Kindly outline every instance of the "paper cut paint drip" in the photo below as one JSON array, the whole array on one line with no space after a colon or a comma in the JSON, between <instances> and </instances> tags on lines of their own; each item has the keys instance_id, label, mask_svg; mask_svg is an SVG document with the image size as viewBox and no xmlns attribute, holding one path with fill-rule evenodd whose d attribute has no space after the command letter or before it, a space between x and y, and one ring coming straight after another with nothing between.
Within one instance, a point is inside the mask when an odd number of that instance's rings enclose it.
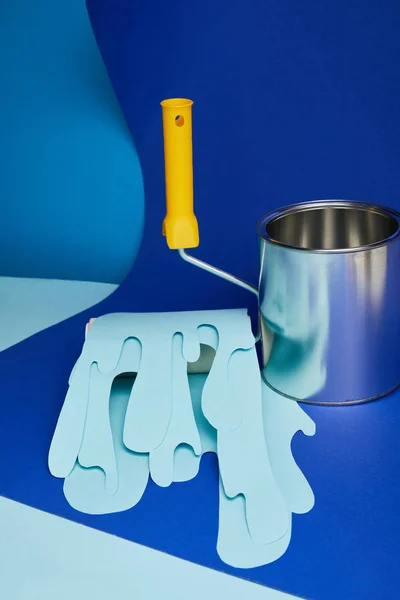
<instances>
[{"instance_id":1,"label":"paper cut paint drip","mask_svg":"<svg viewBox=\"0 0 400 600\"><path fill-rule=\"evenodd\" d=\"M263 399L263 421L265 438L274 477L287 506L292 513L301 514L309 512L314 507L314 494L307 480L296 463L291 450L291 441L296 432L301 431L308 436L313 436L316 430L315 423L303 410L297 402L281 396L264 384L262 389Z\"/></svg>"},{"instance_id":2,"label":"paper cut paint drip","mask_svg":"<svg viewBox=\"0 0 400 600\"><path fill-rule=\"evenodd\" d=\"M119 485L117 493L113 495L107 494L105 482L105 472L99 468L84 468L77 461L69 476L64 480L64 493L67 500L72 507L82 512L90 514L105 514L128 510L139 502L146 488L149 477L149 462L148 455L135 453L127 449L122 440L122 434L126 410L133 382L128 378L120 378L115 380L111 391L110 410L110 421L114 444L115 454Z\"/></svg>"},{"instance_id":3,"label":"paper cut paint drip","mask_svg":"<svg viewBox=\"0 0 400 600\"><path fill-rule=\"evenodd\" d=\"M228 378L232 386L232 392L243 404L243 420L239 428L232 432L218 431L218 446L217 451L221 478L226 496L232 499L242 494L245 500L245 510L248 530L253 541L259 544L267 544L283 537L290 527L289 513L273 474L264 433L262 413L262 394L258 363L253 355L254 350L237 351L231 356L228 366Z\"/></svg>"},{"instance_id":4,"label":"paper cut paint drip","mask_svg":"<svg viewBox=\"0 0 400 600\"><path fill-rule=\"evenodd\" d=\"M275 561L283 555L289 544L291 536L291 518L289 521L289 528L284 536L273 542L268 544L258 544L254 542L249 532L246 522L244 500L243 496L238 496L233 499L228 498L224 493L220 484L219 503L219 527L217 545L217 550L218 554L223 561L231 566L238 568L252 568L265 565Z\"/></svg>"},{"instance_id":5,"label":"paper cut paint drip","mask_svg":"<svg viewBox=\"0 0 400 600\"><path fill-rule=\"evenodd\" d=\"M185 444L190 453L190 447L195 455L200 457L202 450L200 436L196 424L191 400L187 369L187 363L183 355L183 335L175 334L172 341L173 348L172 359L172 379L173 401L170 422L165 436L161 444L155 449L150 452L150 466L151 476L154 482L163 487L167 487L174 481L174 454L179 445Z\"/></svg>"},{"instance_id":6,"label":"paper cut paint drip","mask_svg":"<svg viewBox=\"0 0 400 600\"><path fill-rule=\"evenodd\" d=\"M307 435L314 435L315 425L295 402L279 396L262 382L249 318L245 310L157 314L112 314L96 319L90 329L80 357L71 373L69 389L56 427L49 454L49 469L54 476L64 478L64 495L74 509L91 514L102 514L128 510L141 500L150 476L157 485L166 487L177 481L187 481L197 476L202 455L207 452L218 453L220 484L219 528L217 550L222 560L235 567L249 568L273 562L284 553L290 541L292 512L305 513L313 507L314 497L309 484L295 462L291 452L291 438L299 429ZM196 363L205 345L215 349L215 357L208 374L188 374L188 363Z\"/></svg>"}]
</instances>

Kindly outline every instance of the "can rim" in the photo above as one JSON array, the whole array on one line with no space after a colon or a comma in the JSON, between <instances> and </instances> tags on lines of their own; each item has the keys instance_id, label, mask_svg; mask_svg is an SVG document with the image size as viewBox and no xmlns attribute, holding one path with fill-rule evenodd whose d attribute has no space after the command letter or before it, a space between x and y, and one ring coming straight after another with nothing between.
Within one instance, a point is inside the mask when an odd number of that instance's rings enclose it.
<instances>
[{"instance_id":1,"label":"can rim","mask_svg":"<svg viewBox=\"0 0 400 600\"><path fill-rule=\"evenodd\" d=\"M295 251L320 254L334 254L351 253L370 250L384 246L400 237L400 212L392 208L377 204L361 201L338 199L327 199L325 200L316 200L292 204L281 207L268 212L259 219L256 225L257 234L259 238L268 243L286 248ZM395 219L397 223L397 229L392 235L373 243L365 245L348 248L330 249L306 248L294 245L288 244L274 238L267 233L267 225L274 220L287 214L309 210L316 207L326 207L333 206L340 208L352 208L356 207L374 212L386 217L390 217Z\"/></svg>"}]
</instances>

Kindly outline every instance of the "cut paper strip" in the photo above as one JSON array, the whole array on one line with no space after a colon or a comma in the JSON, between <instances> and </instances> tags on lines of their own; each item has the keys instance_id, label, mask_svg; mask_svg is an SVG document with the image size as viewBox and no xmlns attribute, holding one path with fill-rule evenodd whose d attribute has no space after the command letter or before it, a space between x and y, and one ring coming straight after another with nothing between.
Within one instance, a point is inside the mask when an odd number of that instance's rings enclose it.
<instances>
[{"instance_id":1,"label":"cut paper strip","mask_svg":"<svg viewBox=\"0 0 400 600\"><path fill-rule=\"evenodd\" d=\"M297 431L301 431L308 436L314 436L316 428L312 420L296 402L280 395L263 383L263 418L265 437L274 476L287 506L293 513L302 514L310 511L314 505L314 495L309 483L296 463L291 450L291 441Z\"/></svg>"},{"instance_id":2,"label":"cut paper strip","mask_svg":"<svg viewBox=\"0 0 400 600\"><path fill-rule=\"evenodd\" d=\"M289 528L283 537L276 541L269 544L256 544L250 536L245 515L245 504L243 496L238 496L232 499L228 498L224 492L222 482L220 482L219 504L219 524L217 546L217 551L221 560L233 567L245 569L253 568L268 564L275 561L284 554L289 544L291 536L291 519L289 519Z\"/></svg>"},{"instance_id":3,"label":"cut paper strip","mask_svg":"<svg viewBox=\"0 0 400 600\"><path fill-rule=\"evenodd\" d=\"M137 454L130 451L124 446L122 439L123 426L128 402L133 383L133 378L121 377L115 380L111 390L110 411L110 418L118 475L119 486L116 495L111 495L106 492L104 472L98 468L85 469L77 462L69 476L64 481L64 493L67 500L72 507L82 512L90 514L105 514L118 512L130 509L138 503L146 488L149 476L149 463L147 454Z\"/></svg>"},{"instance_id":4,"label":"cut paper strip","mask_svg":"<svg viewBox=\"0 0 400 600\"><path fill-rule=\"evenodd\" d=\"M202 452L201 442L194 416L187 372L187 362L183 354L183 334L174 334L172 342L173 349L172 356L172 413L167 432L163 441L156 449L150 452L150 473L153 480L159 486L166 487L170 485L174 478L174 451L180 445L185 444L192 448L195 455L200 456Z\"/></svg>"},{"instance_id":5,"label":"cut paper strip","mask_svg":"<svg viewBox=\"0 0 400 600\"><path fill-rule=\"evenodd\" d=\"M201 456L194 455L193 449L185 445L181 445L176 448L174 455L174 481L179 482L188 481L196 476L198 472L202 455L208 452L217 453L217 431L211 426L202 413L201 405L202 391L208 375L200 374L193 374L189 376L190 391L194 414L201 442L202 452Z\"/></svg>"},{"instance_id":6,"label":"cut paper strip","mask_svg":"<svg viewBox=\"0 0 400 600\"><path fill-rule=\"evenodd\" d=\"M74 367L69 378L69 388L56 427L49 451L49 469L53 476L63 478L67 477L71 472L80 453L82 463L87 467L99 467L108 474L112 482L107 486L110 493L115 493L117 485L114 451L109 420L109 403L110 391L113 379L123 372L137 372L140 366L141 354L141 344L134 338L127 338L121 347L115 360L112 360L113 366L111 372L101 372L100 364L104 368L104 360L96 361L90 359L95 345L90 339L86 341L81 355ZM104 396L103 389L108 390L108 398ZM84 440L84 434L90 440L90 444ZM102 360L101 351L96 356ZM113 351L113 343L109 350Z\"/></svg>"},{"instance_id":7,"label":"cut paper strip","mask_svg":"<svg viewBox=\"0 0 400 600\"><path fill-rule=\"evenodd\" d=\"M167 431L171 416L173 391L172 386L172 336L161 338L157 342L157 337L140 336L143 346L143 352L141 364L135 384L135 388L128 405L124 428L124 443L129 449L139 452L150 452L161 444ZM156 365L157 375L153 374Z\"/></svg>"},{"instance_id":8,"label":"cut paper strip","mask_svg":"<svg viewBox=\"0 0 400 600\"><path fill-rule=\"evenodd\" d=\"M231 498L242 494L245 500L245 512L250 536L256 544L264 544L273 542L284 536L288 529L290 521L289 512L276 482L272 471L263 429L261 380L256 351L254 347L250 350L238 350L232 354L228 366L228 378L231 396L235 397L242 407L243 419L239 428L233 431L221 431L217 428L218 455L220 474L226 495Z\"/></svg>"},{"instance_id":9,"label":"cut paper strip","mask_svg":"<svg viewBox=\"0 0 400 600\"><path fill-rule=\"evenodd\" d=\"M242 332L236 325L234 332L237 336L233 336L233 331L229 336L227 327L217 329L210 325L202 325L199 329L200 342L214 348L216 353L213 363L203 390L202 401L202 409L203 413L212 426L220 431L233 431L240 426L243 416L242 398L239 398L231 393L231 388L228 378L228 363L233 352L240 348L246 349L254 347L254 339L249 328L249 323L241 322ZM232 339L237 343L232 345Z\"/></svg>"},{"instance_id":10,"label":"cut paper strip","mask_svg":"<svg viewBox=\"0 0 400 600\"><path fill-rule=\"evenodd\" d=\"M309 435L315 434L315 424L299 405L294 401L281 397L261 382L264 433L269 453L269 458L274 476L288 509L288 529L281 538L269 544L257 544L252 538L247 524L245 502L242 494L232 499L227 497L221 479L219 486L219 524L217 546L217 551L222 561L236 568L253 568L274 562L284 554L290 542L291 536L291 512L306 512L312 508L314 501L314 495L304 475L299 471L291 453L291 439L298 429ZM207 375L191 375L190 378L193 406L204 452L216 452L217 434L205 418L201 410L201 394ZM174 464L174 480L181 481L189 473L190 460L179 447L176 452L181 451L183 456ZM195 457L197 466L202 458ZM274 518L272 513L268 518Z\"/></svg>"},{"instance_id":11,"label":"cut paper strip","mask_svg":"<svg viewBox=\"0 0 400 600\"><path fill-rule=\"evenodd\" d=\"M97 467L105 473L105 483L106 489L109 494L115 494L118 488L118 476L110 423L109 412L109 408L111 389L114 379L113 374L106 376L98 371L97 363L92 363L90 370L89 398L87 406L85 428L81 447L79 451L78 458L80 465L86 468Z\"/></svg>"},{"instance_id":12,"label":"cut paper strip","mask_svg":"<svg viewBox=\"0 0 400 600\"><path fill-rule=\"evenodd\" d=\"M175 450L173 458L173 482L184 482L189 481L198 475L202 453L200 456L195 454L192 447L186 444L180 444Z\"/></svg>"},{"instance_id":13,"label":"cut paper strip","mask_svg":"<svg viewBox=\"0 0 400 600\"><path fill-rule=\"evenodd\" d=\"M106 476L105 482L107 494L113 494L117 493L119 482L110 419L110 404L111 388L115 377L122 373L129 372L137 372L140 366L142 350L140 342L135 338L127 338L123 344L117 366L109 373L101 373L96 362L92 363L90 369L89 392L86 415L84 434L78 456L78 461L82 467L88 468L95 467L102 469Z\"/></svg>"},{"instance_id":14,"label":"cut paper strip","mask_svg":"<svg viewBox=\"0 0 400 600\"><path fill-rule=\"evenodd\" d=\"M218 431L218 454L221 476L227 497L233 498L239 494L245 496L245 513L250 533L255 543L263 544L272 542L284 536L290 525L290 514L274 477L269 458L263 428L261 382L256 352L252 350L238 350L231 355L227 369L229 388L229 394L233 405L239 406L244 418L239 428L233 431ZM176 461L174 479L180 481L188 479L190 474L197 472L199 462L186 448L181 450ZM215 331L210 327L202 327L201 342L214 344L216 340ZM203 418L203 422L198 422L199 432L203 434L205 420L200 410L196 419ZM202 381L205 389L208 381L203 377ZM191 398L195 403L195 393ZM229 411L230 407L226 405L225 410Z\"/></svg>"},{"instance_id":15,"label":"cut paper strip","mask_svg":"<svg viewBox=\"0 0 400 600\"><path fill-rule=\"evenodd\" d=\"M76 462L83 438L85 423L89 391L90 365L84 362L79 359L72 370L69 380L69 387L57 423L54 435L51 442L48 461L49 470L54 477L61 478L67 477L71 472Z\"/></svg>"}]
</instances>

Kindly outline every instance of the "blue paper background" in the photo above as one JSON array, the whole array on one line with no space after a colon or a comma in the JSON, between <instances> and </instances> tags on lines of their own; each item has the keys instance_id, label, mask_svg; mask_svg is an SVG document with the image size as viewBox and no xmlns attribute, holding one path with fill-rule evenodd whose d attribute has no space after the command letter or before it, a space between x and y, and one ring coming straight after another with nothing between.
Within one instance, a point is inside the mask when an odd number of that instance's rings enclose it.
<instances>
[{"instance_id":1,"label":"blue paper background","mask_svg":"<svg viewBox=\"0 0 400 600\"><path fill-rule=\"evenodd\" d=\"M311 514L295 518L291 545L282 559L262 569L236 572L220 562L215 550L217 526L217 473L214 459L206 456L199 475L194 481L162 490L150 485L141 504L125 514L91 517L74 512L63 498L61 482L50 478L46 463L47 452L66 389L68 375L82 346L84 326L88 317L112 311L171 310L253 306L253 299L245 292L186 265L167 248L160 232L164 209L164 191L160 99L181 94L194 99L194 127L196 212L200 222L201 248L194 253L249 280L257 281L258 254L254 228L255 219L271 208L293 201L339 197L377 201L399 208L400 103L400 6L393 2L332 0L220 2L89 0L89 11L104 60L138 149L146 191L146 218L144 239L135 266L121 287L100 305L3 352L0 361L0 494L200 563L311 598L396 599L400 583L398 567L400 490L398 416L399 394L359 407L309 409L318 426L314 439L296 438L293 451L316 493L316 505Z\"/></svg>"},{"instance_id":2,"label":"blue paper background","mask_svg":"<svg viewBox=\"0 0 400 600\"><path fill-rule=\"evenodd\" d=\"M88 7L101 52L137 146L143 170L146 193L146 222L144 248L152 247L148 267L163 293L164 279L178 272L174 303L180 298L185 308L218 302L227 307L251 302L245 293L213 278L178 265L176 257L168 253L159 229L164 213L164 190L160 99L182 95L194 99L195 208L200 224L201 247L195 254L254 282L259 272L255 222L264 212L284 204L322 198L344 198L380 202L400 209L400 135L400 35L400 6L393 1L363 0L309 0L300 3L295 0L172 1L88 0Z\"/></svg>"}]
</instances>

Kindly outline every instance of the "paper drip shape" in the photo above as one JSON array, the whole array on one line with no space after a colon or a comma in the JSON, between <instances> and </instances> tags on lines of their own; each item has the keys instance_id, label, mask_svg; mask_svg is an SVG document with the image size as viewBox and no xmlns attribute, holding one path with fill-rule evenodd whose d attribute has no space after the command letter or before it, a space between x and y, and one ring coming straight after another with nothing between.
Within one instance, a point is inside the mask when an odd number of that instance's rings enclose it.
<instances>
[{"instance_id":1,"label":"paper drip shape","mask_svg":"<svg viewBox=\"0 0 400 600\"><path fill-rule=\"evenodd\" d=\"M49 452L49 470L55 477L64 478L64 494L70 505L79 511L91 514L105 514L127 510L135 506L143 496L149 477L159 486L164 487L194 478L199 470L202 455L209 451L217 454L219 466L219 524L217 551L223 562L238 568L250 568L267 564L278 559L289 545L292 527L292 513L307 513L314 505L314 494L291 454L291 440L298 430L309 436L315 434L315 424L296 402L279 396L262 382L250 320L246 310L219 310L215 311L145 314L115 313L95 319L88 332L82 352L70 376L69 387L58 421ZM200 363L205 348L213 349L215 356L208 373L188 374L188 364Z\"/></svg>"}]
</instances>

